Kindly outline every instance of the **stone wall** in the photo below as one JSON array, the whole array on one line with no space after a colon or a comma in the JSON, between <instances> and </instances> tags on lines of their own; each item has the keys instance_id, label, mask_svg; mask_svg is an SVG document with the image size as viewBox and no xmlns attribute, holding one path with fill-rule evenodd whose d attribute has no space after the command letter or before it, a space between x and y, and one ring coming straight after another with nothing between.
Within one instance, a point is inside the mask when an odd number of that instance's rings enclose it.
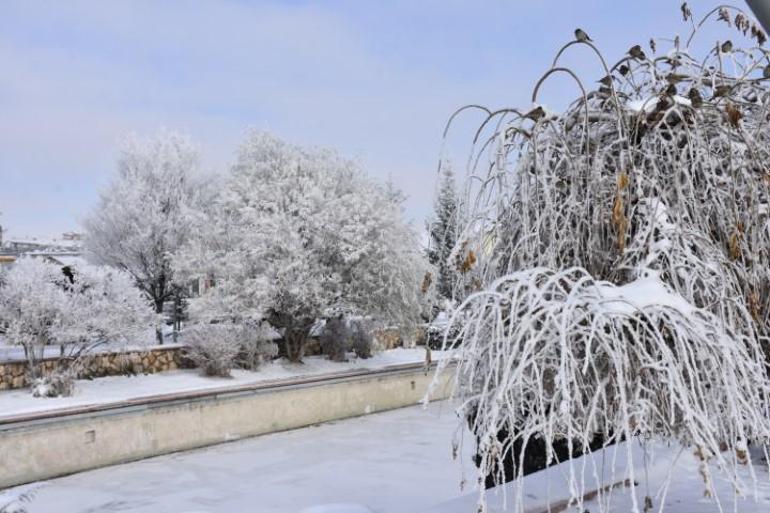
<instances>
[{"instance_id":1,"label":"stone wall","mask_svg":"<svg viewBox=\"0 0 770 513\"><path fill-rule=\"evenodd\" d=\"M168 346L155 346L146 349L121 352L110 352L96 353L81 358L77 365L77 378L93 378L107 376L131 374L147 374L193 366L184 354L185 347L181 345L170 345ZM27 361L0 362L0 390L23 388L27 385ZM45 358L39 363L44 374L49 373L54 370L59 362L59 358Z\"/></svg>"},{"instance_id":2,"label":"stone wall","mask_svg":"<svg viewBox=\"0 0 770 513\"><path fill-rule=\"evenodd\" d=\"M99 352L81 358L77 363L77 377L82 379L117 375L148 374L181 368L190 368L194 366L185 355L185 345L173 344L120 352ZM419 327L413 332L405 332L396 328L388 328L377 330L373 334L376 344L382 349L392 349L398 347L411 347L425 344L425 327ZM26 361L16 360L0 362L0 390L23 388L28 385ZM43 374L51 373L57 366L59 359L55 357L47 357L40 362ZM317 339L313 339L309 343L305 353L308 356L321 354L321 347Z\"/></svg>"},{"instance_id":3,"label":"stone wall","mask_svg":"<svg viewBox=\"0 0 770 513\"><path fill-rule=\"evenodd\" d=\"M374 331L373 335L376 345L383 349L391 349L399 347L411 347L425 345L426 341L426 326L416 326L413 331L401 329L395 327L378 329Z\"/></svg>"}]
</instances>

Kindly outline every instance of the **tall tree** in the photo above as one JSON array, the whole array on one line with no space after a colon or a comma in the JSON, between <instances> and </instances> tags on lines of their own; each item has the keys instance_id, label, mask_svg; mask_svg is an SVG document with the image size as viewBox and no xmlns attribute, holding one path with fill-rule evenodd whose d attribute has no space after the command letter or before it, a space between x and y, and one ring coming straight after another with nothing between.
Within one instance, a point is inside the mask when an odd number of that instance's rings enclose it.
<instances>
[{"instance_id":1,"label":"tall tree","mask_svg":"<svg viewBox=\"0 0 770 513\"><path fill-rule=\"evenodd\" d=\"M366 178L355 164L327 150L309 150L288 144L268 134L257 132L250 135L241 147L239 157L219 198L210 205L194 231L195 235L177 260L178 269L192 278L205 278L215 284L190 308L199 320L241 322L265 320L283 332L287 355L291 360L301 361L312 326L320 319L347 313L370 316L382 322L405 324L417 322L422 309L421 282L428 266L418 249L415 234L402 220L400 204L387 188Z\"/></svg>"},{"instance_id":2,"label":"tall tree","mask_svg":"<svg viewBox=\"0 0 770 513\"><path fill-rule=\"evenodd\" d=\"M163 130L153 137L145 139L131 137L126 141L118 162L118 172L110 186L102 193L99 204L85 221L86 237L84 245L90 260L124 270L133 277L137 285L152 302L156 313L161 314L165 303L180 293L181 289L175 281L170 263L172 254L185 242L190 230L190 217L187 211L194 207L201 196L202 181L196 178L200 155L188 138L177 133ZM156 333L158 344L164 341L159 327Z\"/></svg>"},{"instance_id":3,"label":"tall tree","mask_svg":"<svg viewBox=\"0 0 770 513\"><path fill-rule=\"evenodd\" d=\"M429 262L436 267L437 273L436 285L438 294L445 299L452 299L454 286L457 280L457 272L455 263L450 261L452 253L457 243L458 231L457 219L458 207L458 199L456 190L454 173L450 165L446 164L442 166L438 194L434 202L434 212L432 220L428 223L429 237L429 246L427 252Z\"/></svg>"}]
</instances>

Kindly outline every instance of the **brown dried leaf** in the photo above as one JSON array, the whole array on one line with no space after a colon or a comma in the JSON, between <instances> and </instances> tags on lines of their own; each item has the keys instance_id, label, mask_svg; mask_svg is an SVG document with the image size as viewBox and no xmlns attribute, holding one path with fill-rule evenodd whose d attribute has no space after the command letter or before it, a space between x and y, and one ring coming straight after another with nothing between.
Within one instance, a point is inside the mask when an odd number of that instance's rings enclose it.
<instances>
[{"instance_id":1,"label":"brown dried leaf","mask_svg":"<svg viewBox=\"0 0 770 513\"><path fill-rule=\"evenodd\" d=\"M459 271L464 274L471 270L476 262L476 258L475 254L473 250L469 250L467 255L459 267Z\"/></svg>"}]
</instances>

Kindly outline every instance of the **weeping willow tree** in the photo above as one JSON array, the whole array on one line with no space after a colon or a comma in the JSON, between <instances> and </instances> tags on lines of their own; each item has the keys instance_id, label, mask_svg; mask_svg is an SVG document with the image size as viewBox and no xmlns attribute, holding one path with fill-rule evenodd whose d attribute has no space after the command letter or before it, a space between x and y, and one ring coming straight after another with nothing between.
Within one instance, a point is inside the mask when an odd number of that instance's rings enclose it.
<instances>
[{"instance_id":1,"label":"weeping willow tree","mask_svg":"<svg viewBox=\"0 0 770 513\"><path fill-rule=\"evenodd\" d=\"M475 105L462 108L449 119L448 131L457 116L476 109L487 115L476 132L468 164L460 242L451 256L462 276L454 292L463 299L446 330L445 347L455 353L456 368L445 358L438 370L455 372L454 396L478 443L479 480L501 473L504 456L539 439L550 464L555 458L553 444L566 444L569 457L589 451L598 434L605 445L636 439L663 439L697 451L708 462L701 469L707 489L711 487L710 469L717 465L737 487L743 487L736 471L748 442L764 447L770 440L770 385L767 372L770 287L770 57L762 30L742 11L725 5L696 20L685 3L680 10L693 29L686 40L675 38L671 49L635 45L613 64L591 40L578 36L559 50L548 70L534 87L531 108L490 110ZM562 112L551 112L540 103L542 86L560 74L574 82L578 98ZM566 54L580 51L592 56L605 75L596 89L561 62ZM710 21L727 24L726 34L746 43L745 49L725 38L700 56L691 50L703 24ZM579 506L584 491L576 480L569 491ZM522 475L523 460L515 462L516 478ZM630 486L638 479L630 465ZM651 507L634 502L634 511ZM629 442L627 458L634 464Z\"/></svg>"}]
</instances>

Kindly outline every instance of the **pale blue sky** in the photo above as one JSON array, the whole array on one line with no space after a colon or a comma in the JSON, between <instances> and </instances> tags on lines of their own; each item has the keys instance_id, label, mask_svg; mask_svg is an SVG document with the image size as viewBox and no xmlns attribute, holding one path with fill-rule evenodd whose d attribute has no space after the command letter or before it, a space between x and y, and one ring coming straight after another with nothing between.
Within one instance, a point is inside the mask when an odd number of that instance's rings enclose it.
<instances>
[{"instance_id":1,"label":"pale blue sky","mask_svg":"<svg viewBox=\"0 0 770 513\"><path fill-rule=\"evenodd\" d=\"M295 143L335 147L344 154L360 159L370 173L383 178L389 176L408 194L407 213L420 227L430 207L444 121L457 106L477 102L493 107L528 106L532 84L546 70L555 51L571 38L575 26L583 27L613 60L633 44L689 32L680 15L678 0L629 1L625 0L543 0L251 1L66 1L3 0L0 6L0 221L14 236L51 235L72 229L96 201L98 190L111 179L120 138L128 132L151 133L162 126L187 132L202 148L207 168L225 170L246 128L266 128ZM544 91L544 102L556 108L575 94L567 85L556 82ZM584 52L569 57L585 78L601 78L598 65ZM703 14L717 2L690 0L695 14ZM699 44L710 46L719 35L706 33ZM464 152L463 133L457 133L455 153Z\"/></svg>"}]
</instances>

